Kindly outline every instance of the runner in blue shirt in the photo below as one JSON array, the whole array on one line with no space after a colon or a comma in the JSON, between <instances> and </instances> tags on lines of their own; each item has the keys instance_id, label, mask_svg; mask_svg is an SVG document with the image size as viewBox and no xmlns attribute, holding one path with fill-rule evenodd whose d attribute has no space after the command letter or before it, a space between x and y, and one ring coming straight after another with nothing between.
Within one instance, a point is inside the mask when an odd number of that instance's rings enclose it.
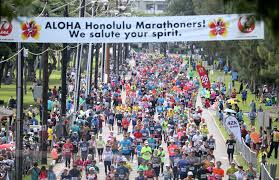
<instances>
[{"instance_id":1,"label":"runner in blue shirt","mask_svg":"<svg viewBox=\"0 0 279 180\"><path fill-rule=\"evenodd\" d=\"M127 133L126 135L125 133L124 138L120 143L121 147L121 151L122 155L123 155L129 160L130 160L130 156L132 147L132 143L131 142L128 138Z\"/></svg>"},{"instance_id":2,"label":"runner in blue shirt","mask_svg":"<svg viewBox=\"0 0 279 180\"><path fill-rule=\"evenodd\" d=\"M187 176L187 167L189 164L189 163L186 158L186 154L184 154L183 153L182 158L178 163L178 170L180 177L180 179L185 179Z\"/></svg>"}]
</instances>

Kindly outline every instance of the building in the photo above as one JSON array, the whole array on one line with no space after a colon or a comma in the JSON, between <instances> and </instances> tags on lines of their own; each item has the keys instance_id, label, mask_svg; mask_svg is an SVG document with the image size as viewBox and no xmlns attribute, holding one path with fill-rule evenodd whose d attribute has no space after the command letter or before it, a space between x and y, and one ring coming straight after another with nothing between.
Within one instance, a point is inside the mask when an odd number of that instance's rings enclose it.
<instances>
[{"instance_id":1,"label":"building","mask_svg":"<svg viewBox=\"0 0 279 180\"><path fill-rule=\"evenodd\" d=\"M165 12L167 8L168 2L167 4L167 0L131 0L133 5L133 9L134 7L135 11L142 12L150 14L159 14Z\"/></svg>"}]
</instances>

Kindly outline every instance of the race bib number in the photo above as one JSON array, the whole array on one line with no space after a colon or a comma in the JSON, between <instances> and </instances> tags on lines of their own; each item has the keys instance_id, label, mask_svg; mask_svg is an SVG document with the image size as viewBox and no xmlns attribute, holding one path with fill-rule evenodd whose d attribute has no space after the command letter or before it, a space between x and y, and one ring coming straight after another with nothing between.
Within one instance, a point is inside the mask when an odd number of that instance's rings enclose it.
<instances>
[{"instance_id":1,"label":"race bib number","mask_svg":"<svg viewBox=\"0 0 279 180\"><path fill-rule=\"evenodd\" d=\"M235 147L232 145L228 145L229 150L230 149L233 149Z\"/></svg>"},{"instance_id":2,"label":"race bib number","mask_svg":"<svg viewBox=\"0 0 279 180\"><path fill-rule=\"evenodd\" d=\"M195 168L193 167L189 167L189 169L190 171L194 171Z\"/></svg>"},{"instance_id":3,"label":"race bib number","mask_svg":"<svg viewBox=\"0 0 279 180\"><path fill-rule=\"evenodd\" d=\"M83 151L87 151L88 148L86 147L82 147L81 150Z\"/></svg>"},{"instance_id":4,"label":"race bib number","mask_svg":"<svg viewBox=\"0 0 279 180\"><path fill-rule=\"evenodd\" d=\"M67 148L68 149L65 149L66 154L67 153L70 153L71 151L71 150Z\"/></svg>"},{"instance_id":5,"label":"race bib number","mask_svg":"<svg viewBox=\"0 0 279 180\"><path fill-rule=\"evenodd\" d=\"M185 168L181 168L181 172L186 172L186 168L184 167Z\"/></svg>"},{"instance_id":6,"label":"race bib number","mask_svg":"<svg viewBox=\"0 0 279 180\"><path fill-rule=\"evenodd\" d=\"M207 178L207 175L205 174L201 174L200 178L205 179Z\"/></svg>"}]
</instances>

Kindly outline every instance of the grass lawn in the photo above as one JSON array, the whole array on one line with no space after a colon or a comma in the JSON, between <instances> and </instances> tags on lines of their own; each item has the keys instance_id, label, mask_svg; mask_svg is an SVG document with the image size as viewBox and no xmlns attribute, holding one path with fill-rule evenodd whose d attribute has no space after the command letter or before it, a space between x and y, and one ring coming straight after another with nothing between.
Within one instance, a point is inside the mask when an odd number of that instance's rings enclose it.
<instances>
[{"instance_id":1,"label":"grass lawn","mask_svg":"<svg viewBox=\"0 0 279 180\"><path fill-rule=\"evenodd\" d=\"M260 106L262 106L263 110L272 110L270 111L274 112L274 109L271 108L273 107L266 106L255 99L255 95L250 92L252 91L248 90L247 102L248 103L244 104L241 102L238 103L239 108L242 109L243 112L248 112L251 110L250 109L249 105L252 100L255 100L257 109ZM215 71L214 74L209 74L209 75L211 82L216 81L217 81L218 77L220 76L224 76L224 80L226 85L226 87L228 87L228 83L231 82L231 78L230 74L225 75L224 73L219 71ZM244 159L239 153L236 157L237 162L242 164L245 168L248 165ZM277 174L276 172L277 177L279 177L279 161L274 159L274 156L272 156L269 160L268 158L268 162L278 164L277 167ZM224 127L218 122L217 123L221 132L226 139L228 136L228 134ZM249 130L250 128L250 121L247 115L245 115L244 118L245 125L246 123ZM239 82L235 82L235 87L237 91L238 92L240 84ZM255 126L256 130L259 130L259 124L257 120L255 122ZM273 122L272 125L275 126L279 127L279 122ZM237 99L241 101L241 96L239 93L237 96ZM275 117L277 115L275 114L271 114L271 116ZM215 118L216 122L218 118L216 116Z\"/></svg>"},{"instance_id":2,"label":"grass lawn","mask_svg":"<svg viewBox=\"0 0 279 180\"><path fill-rule=\"evenodd\" d=\"M15 79L12 85L4 85L3 83L0 89L0 99L3 100L4 100L5 106L6 106L9 99L12 95L15 99L16 97L16 84ZM32 104L33 105L39 104L34 101L32 92L30 89L31 86L32 88L32 82L27 82L27 92L26 96L24 93L23 105L26 107ZM61 71L53 71L50 77L49 86L51 88L53 88L53 86L61 86ZM38 72L37 73L38 75Z\"/></svg>"}]
</instances>

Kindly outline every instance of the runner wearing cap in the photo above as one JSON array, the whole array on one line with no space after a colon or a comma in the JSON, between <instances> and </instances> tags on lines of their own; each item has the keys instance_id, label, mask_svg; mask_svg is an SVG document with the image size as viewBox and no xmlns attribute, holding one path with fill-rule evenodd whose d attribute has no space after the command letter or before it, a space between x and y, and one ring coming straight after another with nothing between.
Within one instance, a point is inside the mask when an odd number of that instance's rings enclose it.
<instances>
[{"instance_id":1,"label":"runner wearing cap","mask_svg":"<svg viewBox=\"0 0 279 180\"><path fill-rule=\"evenodd\" d=\"M189 171L187 174L186 180L194 180L194 175L192 171Z\"/></svg>"},{"instance_id":2,"label":"runner wearing cap","mask_svg":"<svg viewBox=\"0 0 279 180\"><path fill-rule=\"evenodd\" d=\"M106 176L108 173L108 169L110 172L110 168L112 164L112 162L113 154L109 144L106 144L105 151L104 149L103 156L105 171Z\"/></svg>"}]
</instances>

